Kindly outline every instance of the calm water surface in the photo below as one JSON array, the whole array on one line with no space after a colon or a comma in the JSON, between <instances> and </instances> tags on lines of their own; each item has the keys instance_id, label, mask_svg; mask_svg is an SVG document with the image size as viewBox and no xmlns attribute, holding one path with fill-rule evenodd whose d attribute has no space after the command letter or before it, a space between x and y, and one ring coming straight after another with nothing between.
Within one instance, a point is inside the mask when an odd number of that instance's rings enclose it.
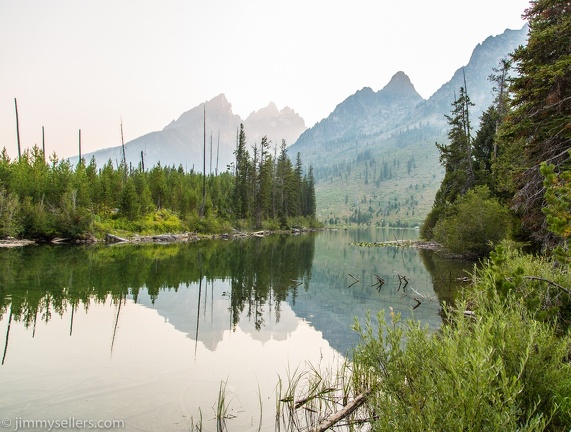
<instances>
[{"instance_id":1,"label":"calm water surface","mask_svg":"<svg viewBox=\"0 0 571 432\"><path fill-rule=\"evenodd\" d=\"M357 247L350 243L417 238L416 230L348 230L228 241L205 241L194 244L98 247L30 247L14 250L0 250L0 338L0 417L9 430L47 430L22 426L32 420L121 420L129 431L186 431L202 417L203 431L216 430L215 413L220 385L225 382L228 413L234 416L227 424L230 431L275 430L276 383L311 365L323 370L337 367L358 341L351 327L356 316L362 320L369 309L373 315L391 306L405 318L414 316L436 330L440 325L439 301L452 298L457 288L456 277L464 276L469 264L447 261L430 252L398 247ZM410 282L404 296L397 274L406 275ZM379 292L374 273L387 281ZM426 299L418 308L414 297Z\"/></svg>"}]
</instances>

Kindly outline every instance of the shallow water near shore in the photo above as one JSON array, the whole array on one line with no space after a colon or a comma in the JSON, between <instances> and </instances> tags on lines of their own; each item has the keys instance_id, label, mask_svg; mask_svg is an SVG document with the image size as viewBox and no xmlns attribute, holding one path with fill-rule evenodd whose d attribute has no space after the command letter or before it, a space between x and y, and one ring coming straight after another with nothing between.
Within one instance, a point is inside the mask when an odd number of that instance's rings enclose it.
<instances>
[{"instance_id":1,"label":"shallow water near shore","mask_svg":"<svg viewBox=\"0 0 571 432\"><path fill-rule=\"evenodd\" d=\"M351 328L355 318L363 320L368 310L373 315L389 306L406 318L415 317L434 330L442 324L438 313L441 299L450 300L461 286L456 279L465 275L472 264L446 260L431 252L408 247L358 247L354 243L416 239L416 230L356 229L227 241L219 240L168 245L72 247L47 246L0 250L0 348L3 354L0 369L0 416L11 421L12 430L24 420L51 421L67 419L97 421L119 420L126 430L155 431L187 431L200 420L204 431L216 430L216 406L221 384L224 388L228 431L275 431L276 386L280 379L285 382L295 373L313 367L323 371L338 368L359 340ZM399 275L405 275L409 281L408 292L399 283ZM386 281L379 290L377 275Z\"/></svg>"}]
</instances>

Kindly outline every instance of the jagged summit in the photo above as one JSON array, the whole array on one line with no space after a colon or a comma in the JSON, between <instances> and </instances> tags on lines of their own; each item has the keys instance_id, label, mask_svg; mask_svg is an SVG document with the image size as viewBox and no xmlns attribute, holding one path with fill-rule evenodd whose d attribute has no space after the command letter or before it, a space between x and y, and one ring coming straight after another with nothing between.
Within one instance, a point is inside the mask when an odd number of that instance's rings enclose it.
<instances>
[{"instance_id":1,"label":"jagged summit","mask_svg":"<svg viewBox=\"0 0 571 432\"><path fill-rule=\"evenodd\" d=\"M204 115L205 110L212 115L215 115L217 118L224 117L228 119L233 119L235 116L232 111L232 106L228 101L223 92L217 96L205 102L204 102L180 115L178 119L170 122L163 130L163 131L174 128L188 127L192 124L194 124L198 121L200 122Z\"/></svg>"},{"instance_id":2,"label":"jagged summit","mask_svg":"<svg viewBox=\"0 0 571 432\"><path fill-rule=\"evenodd\" d=\"M377 92L373 91L370 87L365 87L359 90L339 104L329 116L302 134L295 145L319 145L329 141L342 140L357 136L365 136L378 133L382 129L386 130L401 125L414 109L425 100L416 91L409 77L404 72L398 71L391 79L387 85Z\"/></svg>"},{"instance_id":3,"label":"jagged summit","mask_svg":"<svg viewBox=\"0 0 571 432\"><path fill-rule=\"evenodd\" d=\"M244 122L248 141L253 143L259 143L264 135L273 142L279 145L284 138L288 144L292 144L307 128L303 119L292 109L288 107L279 110L274 102L270 102L267 106L257 111L251 113Z\"/></svg>"},{"instance_id":4,"label":"jagged summit","mask_svg":"<svg viewBox=\"0 0 571 432\"><path fill-rule=\"evenodd\" d=\"M381 89L378 93L383 96L389 98L393 99L400 98L412 98L423 99L416 90L409 77L402 71L398 71L391 79L387 85Z\"/></svg>"},{"instance_id":5,"label":"jagged summit","mask_svg":"<svg viewBox=\"0 0 571 432\"><path fill-rule=\"evenodd\" d=\"M269 118L276 117L279 115L279 111L275 103L271 101L270 101L267 106L256 111L251 112L248 118L255 116L261 118Z\"/></svg>"}]
</instances>

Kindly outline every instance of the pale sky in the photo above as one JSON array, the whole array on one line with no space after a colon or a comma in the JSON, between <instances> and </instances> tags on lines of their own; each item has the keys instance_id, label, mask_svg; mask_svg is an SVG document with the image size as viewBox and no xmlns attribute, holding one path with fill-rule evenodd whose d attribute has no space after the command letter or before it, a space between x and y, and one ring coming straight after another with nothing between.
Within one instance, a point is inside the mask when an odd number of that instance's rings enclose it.
<instances>
[{"instance_id":1,"label":"pale sky","mask_svg":"<svg viewBox=\"0 0 571 432\"><path fill-rule=\"evenodd\" d=\"M0 0L0 149L6 147L12 158L17 155L14 97L18 103L22 149L41 144L44 125L47 153L67 157L77 154L78 129L81 129L83 153L121 144L120 124L122 118L125 142L152 131L159 130L188 110L224 92L234 111L243 118L274 101L280 110L287 105L304 118L308 127L328 116L341 101L363 87L380 90L399 69L407 73L420 95L427 99L462 66L467 63L475 46L488 37L500 34L506 29L519 29L525 24L520 15L529 5L529 0L199 0Z\"/></svg>"}]
</instances>

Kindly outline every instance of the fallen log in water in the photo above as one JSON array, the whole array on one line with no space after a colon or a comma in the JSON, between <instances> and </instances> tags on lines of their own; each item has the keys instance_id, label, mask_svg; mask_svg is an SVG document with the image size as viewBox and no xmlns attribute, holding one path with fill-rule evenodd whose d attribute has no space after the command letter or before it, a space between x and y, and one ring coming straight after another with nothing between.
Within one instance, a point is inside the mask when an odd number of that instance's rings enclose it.
<instances>
[{"instance_id":1,"label":"fallen log in water","mask_svg":"<svg viewBox=\"0 0 571 432\"><path fill-rule=\"evenodd\" d=\"M308 432L323 432L335 425L337 423L353 413L355 410L365 403L367 397L370 393L370 390L367 391L356 396L355 399L346 405L340 410L332 414L322 421L316 426L308 429Z\"/></svg>"}]
</instances>

